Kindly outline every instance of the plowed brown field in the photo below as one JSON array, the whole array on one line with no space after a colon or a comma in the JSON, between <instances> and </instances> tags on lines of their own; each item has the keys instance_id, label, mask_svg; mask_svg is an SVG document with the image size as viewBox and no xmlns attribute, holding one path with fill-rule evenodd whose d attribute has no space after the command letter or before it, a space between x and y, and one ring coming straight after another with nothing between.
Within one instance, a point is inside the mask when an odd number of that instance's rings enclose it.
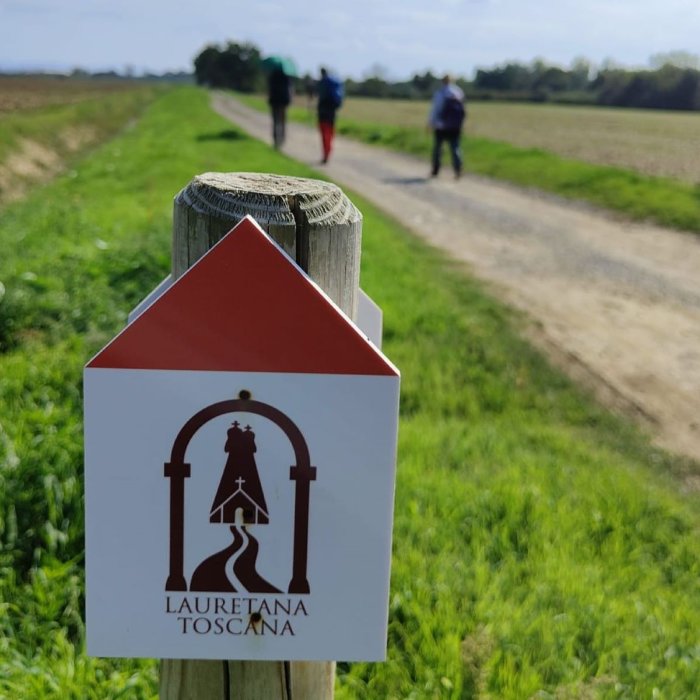
<instances>
[{"instance_id":1,"label":"plowed brown field","mask_svg":"<svg viewBox=\"0 0 700 700\"><path fill-rule=\"evenodd\" d=\"M0 75L0 114L22 110L29 110L57 104L66 104L78 102L107 93L128 89L133 89L133 84L129 81L118 81L69 78L62 76L20 76Z\"/></svg>"}]
</instances>

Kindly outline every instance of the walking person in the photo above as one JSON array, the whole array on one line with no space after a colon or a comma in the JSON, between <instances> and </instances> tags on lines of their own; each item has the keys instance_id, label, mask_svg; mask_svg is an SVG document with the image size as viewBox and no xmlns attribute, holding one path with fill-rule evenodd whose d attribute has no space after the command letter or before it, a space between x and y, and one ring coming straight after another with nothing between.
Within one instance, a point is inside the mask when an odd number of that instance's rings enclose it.
<instances>
[{"instance_id":1,"label":"walking person","mask_svg":"<svg viewBox=\"0 0 700 700\"><path fill-rule=\"evenodd\" d=\"M278 66L272 70L268 78L268 102L271 108L272 122L272 135L274 147L279 150L283 145L285 140L286 122L286 112L292 98L292 84L290 76L285 73L282 67Z\"/></svg>"},{"instance_id":2,"label":"walking person","mask_svg":"<svg viewBox=\"0 0 700 700\"><path fill-rule=\"evenodd\" d=\"M333 140L335 133L335 125L336 113L342 104L343 96L343 87L341 81L330 75L325 68L321 68L321 77L318 84L318 100L317 109L318 121L322 144L322 164L327 163L331 153Z\"/></svg>"},{"instance_id":3,"label":"walking person","mask_svg":"<svg viewBox=\"0 0 700 700\"><path fill-rule=\"evenodd\" d=\"M460 87L453 83L449 75L445 75L440 88L434 93L428 125L433 130L434 138L431 175L435 177L439 174L443 145L446 141L449 147L455 178L460 178L462 171L462 157L460 147L461 132L466 113L464 102L464 94Z\"/></svg>"}]
</instances>

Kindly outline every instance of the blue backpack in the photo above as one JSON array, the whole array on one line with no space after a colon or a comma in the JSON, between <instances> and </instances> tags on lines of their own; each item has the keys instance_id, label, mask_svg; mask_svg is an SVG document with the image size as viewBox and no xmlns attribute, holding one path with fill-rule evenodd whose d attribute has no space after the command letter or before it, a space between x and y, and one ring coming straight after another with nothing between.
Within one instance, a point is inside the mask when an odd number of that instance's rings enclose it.
<instances>
[{"instance_id":1,"label":"blue backpack","mask_svg":"<svg viewBox=\"0 0 700 700\"><path fill-rule=\"evenodd\" d=\"M463 101L453 94L446 95L446 97L440 113L440 120L445 130L457 131L460 130L464 121L466 114Z\"/></svg>"},{"instance_id":2,"label":"blue backpack","mask_svg":"<svg viewBox=\"0 0 700 700\"><path fill-rule=\"evenodd\" d=\"M344 96L344 92L343 83L338 78L328 75L325 79L327 94L329 100L337 110L342 104Z\"/></svg>"}]
</instances>

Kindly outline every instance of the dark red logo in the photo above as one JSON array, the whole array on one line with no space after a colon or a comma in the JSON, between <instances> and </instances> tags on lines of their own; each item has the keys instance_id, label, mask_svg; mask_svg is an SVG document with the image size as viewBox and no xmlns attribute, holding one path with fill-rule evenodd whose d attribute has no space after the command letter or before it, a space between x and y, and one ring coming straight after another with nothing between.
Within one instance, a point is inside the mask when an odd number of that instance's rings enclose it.
<instances>
[{"instance_id":1,"label":"dark red logo","mask_svg":"<svg viewBox=\"0 0 700 700\"><path fill-rule=\"evenodd\" d=\"M249 525L269 525L270 516L255 457L257 450L255 434L249 425L243 426L235 419L227 432L222 452L227 455L219 485L213 497L208 518L212 526L228 525L232 536L231 544L203 560L196 568L188 585L184 575L185 482L191 475L191 465L185 461L187 447L198 430L211 420L226 414L254 414L273 422L285 433L294 451L296 463L290 467L289 479L294 482L293 560L291 580L285 592L292 594L306 594L310 592L307 573L310 482L316 479L316 468L311 466L307 443L297 426L288 416L272 406L252 399L249 391L240 391L238 399L211 404L194 415L183 425L173 443L170 461L165 463L165 477L170 480L170 568L165 591L277 593L284 591L266 580L255 569L260 544L250 531Z\"/></svg>"}]
</instances>

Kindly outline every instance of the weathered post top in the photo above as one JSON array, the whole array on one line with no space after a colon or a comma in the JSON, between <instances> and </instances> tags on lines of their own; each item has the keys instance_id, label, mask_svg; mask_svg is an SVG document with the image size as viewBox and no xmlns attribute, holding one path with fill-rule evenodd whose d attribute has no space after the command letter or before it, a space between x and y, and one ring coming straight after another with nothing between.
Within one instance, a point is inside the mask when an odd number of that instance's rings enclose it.
<instances>
[{"instance_id":1,"label":"weathered post top","mask_svg":"<svg viewBox=\"0 0 700 700\"><path fill-rule=\"evenodd\" d=\"M359 279L362 215L340 188L329 182L305 178L256 173L233 172L229 173L206 173L196 176L174 199L173 253L172 270L176 279L228 232L237 223L250 214L258 223L321 287L349 317L355 318Z\"/></svg>"}]
</instances>

